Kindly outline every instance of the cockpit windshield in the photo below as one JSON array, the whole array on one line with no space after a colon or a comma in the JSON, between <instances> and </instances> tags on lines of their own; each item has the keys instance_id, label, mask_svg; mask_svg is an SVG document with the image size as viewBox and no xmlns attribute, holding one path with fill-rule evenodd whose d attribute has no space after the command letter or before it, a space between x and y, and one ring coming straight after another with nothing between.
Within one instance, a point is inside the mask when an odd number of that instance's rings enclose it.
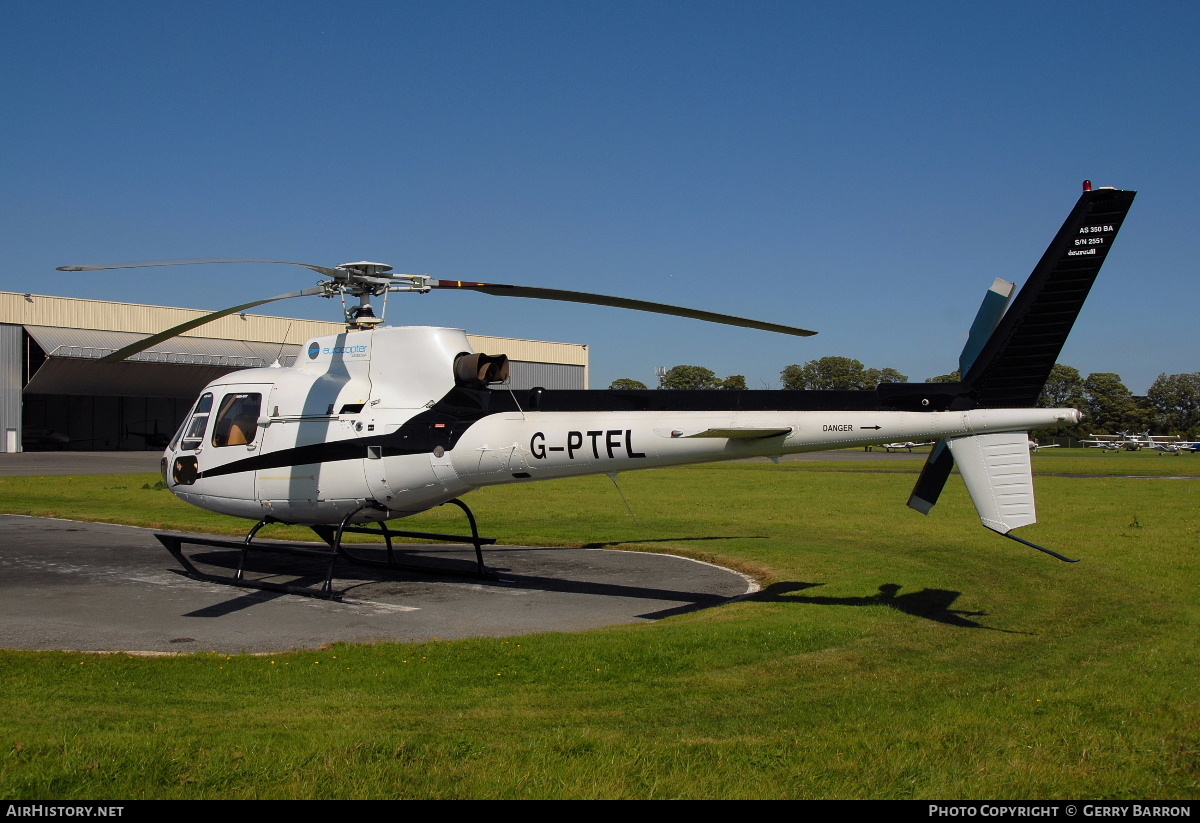
<instances>
[{"instance_id":1,"label":"cockpit windshield","mask_svg":"<svg viewBox=\"0 0 1200 823\"><path fill-rule=\"evenodd\" d=\"M182 436L179 447L184 450L194 450L200 446L203 441L204 434L210 414L214 395L205 392L198 401L195 408L185 424L180 430Z\"/></svg>"}]
</instances>

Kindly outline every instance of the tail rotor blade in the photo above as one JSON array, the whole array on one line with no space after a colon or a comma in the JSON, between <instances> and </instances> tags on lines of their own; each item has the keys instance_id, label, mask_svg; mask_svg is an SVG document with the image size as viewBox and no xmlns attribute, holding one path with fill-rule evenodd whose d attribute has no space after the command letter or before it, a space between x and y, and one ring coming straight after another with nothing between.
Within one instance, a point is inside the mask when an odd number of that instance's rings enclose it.
<instances>
[{"instance_id":1,"label":"tail rotor blade","mask_svg":"<svg viewBox=\"0 0 1200 823\"><path fill-rule=\"evenodd\" d=\"M1002 318L1015 290L1015 284L996 277L992 286L987 292L969 332L967 341L959 358L959 375L966 375L976 358Z\"/></svg>"},{"instance_id":2,"label":"tail rotor blade","mask_svg":"<svg viewBox=\"0 0 1200 823\"><path fill-rule=\"evenodd\" d=\"M909 507L927 515L936 503L954 466L953 456L944 441L939 441L931 451L907 503Z\"/></svg>"}]
</instances>

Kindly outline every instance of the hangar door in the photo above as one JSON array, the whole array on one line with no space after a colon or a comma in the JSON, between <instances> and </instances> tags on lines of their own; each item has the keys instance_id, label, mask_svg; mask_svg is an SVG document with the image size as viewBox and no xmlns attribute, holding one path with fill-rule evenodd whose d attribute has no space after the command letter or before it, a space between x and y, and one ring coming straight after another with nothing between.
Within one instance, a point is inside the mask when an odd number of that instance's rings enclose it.
<instances>
[{"instance_id":1,"label":"hangar door","mask_svg":"<svg viewBox=\"0 0 1200 823\"><path fill-rule=\"evenodd\" d=\"M63 449L78 450L156 450L164 447L205 384L238 369L267 366L277 358L287 362L294 358L297 346L203 338L181 337L166 341L121 363L103 364L98 359L145 336L141 334L25 325L22 439L25 450Z\"/></svg>"}]
</instances>

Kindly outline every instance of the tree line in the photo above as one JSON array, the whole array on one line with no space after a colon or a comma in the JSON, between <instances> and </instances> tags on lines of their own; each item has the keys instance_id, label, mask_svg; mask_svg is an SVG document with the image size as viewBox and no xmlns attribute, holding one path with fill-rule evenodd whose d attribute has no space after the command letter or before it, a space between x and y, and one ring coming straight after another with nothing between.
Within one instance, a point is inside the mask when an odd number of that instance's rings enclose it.
<instances>
[{"instance_id":1,"label":"tree line","mask_svg":"<svg viewBox=\"0 0 1200 823\"><path fill-rule=\"evenodd\" d=\"M880 382L907 382L907 376L892 368L877 369L867 368L858 360L843 357L829 356L800 365L789 365L781 374L781 385L786 390L812 390L835 389L860 390L874 389ZM747 389L745 375L733 375L723 378L705 367L690 365L678 365L667 370L659 379L658 389L678 390ZM627 378L621 378L610 384L609 389L633 390L649 388L643 382Z\"/></svg>"},{"instance_id":2,"label":"tree line","mask_svg":"<svg viewBox=\"0 0 1200 823\"><path fill-rule=\"evenodd\" d=\"M1041 431L1040 435L1086 436L1090 434L1149 431L1158 434L1177 434L1195 440L1200 433L1200 373L1160 374L1145 396L1135 396L1115 373L1095 372L1085 377L1075 367L1055 364L1038 402L1039 406L1051 408L1077 408L1084 412L1084 421L1080 425ZM871 390L882 382L907 382L907 376L892 368L867 368L860 360L839 356L830 356L786 367L780 374L780 384L784 390ZM747 386L744 375L720 377L710 369L692 365L676 365L660 376L658 388L668 390L708 389L745 390ZM641 381L622 377L611 384L610 389L648 389ZM961 376L957 371L928 379L924 382L957 382Z\"/></svg>"},{"instance_id":3,"label":"tree line","mask_svg":"<svg viewBox=\"0 0 1200 823\"><path fill-rule=\"evenodd\" d=\"M1038 401L1041 406L1078 408L1085 413L1085 420L1075 429L1096 433L1137 432L1150 431L1157 434L1178 434L1192 440L1200 431L1200 373L1160 374L1143 397L1134 395L1115 373L1092 373L1085 378L1073 367L1056 364Z\"/></svg>"}]
</instances>

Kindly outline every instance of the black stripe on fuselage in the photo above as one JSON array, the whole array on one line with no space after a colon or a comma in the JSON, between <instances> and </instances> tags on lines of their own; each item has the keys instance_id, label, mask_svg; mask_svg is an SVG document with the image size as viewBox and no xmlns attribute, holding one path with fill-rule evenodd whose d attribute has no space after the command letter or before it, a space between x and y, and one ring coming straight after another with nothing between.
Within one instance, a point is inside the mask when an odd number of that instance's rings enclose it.
<instances>
[{"instance_id":1,"label":"black stripe on fuselage","mask_svg":"<svg viewBox=\"0 0 1200 823\"><path fill-rule=\"evenodd\" d=\"M787 411L930 411L973 407L961 384L883 384L875 391L799 391L783 390L749 391L702 390L555 390L535 389L526 391L454 389L431 408L413 416L394 432L320 443L260 454L202 471L198 477L209 478L244 472L368 458L368 448L378 448L380 457L431 453L439 446L450 452L464 433L479 420L492 415L517 411L560 412Z\"/></svg>"}]
</instances>

